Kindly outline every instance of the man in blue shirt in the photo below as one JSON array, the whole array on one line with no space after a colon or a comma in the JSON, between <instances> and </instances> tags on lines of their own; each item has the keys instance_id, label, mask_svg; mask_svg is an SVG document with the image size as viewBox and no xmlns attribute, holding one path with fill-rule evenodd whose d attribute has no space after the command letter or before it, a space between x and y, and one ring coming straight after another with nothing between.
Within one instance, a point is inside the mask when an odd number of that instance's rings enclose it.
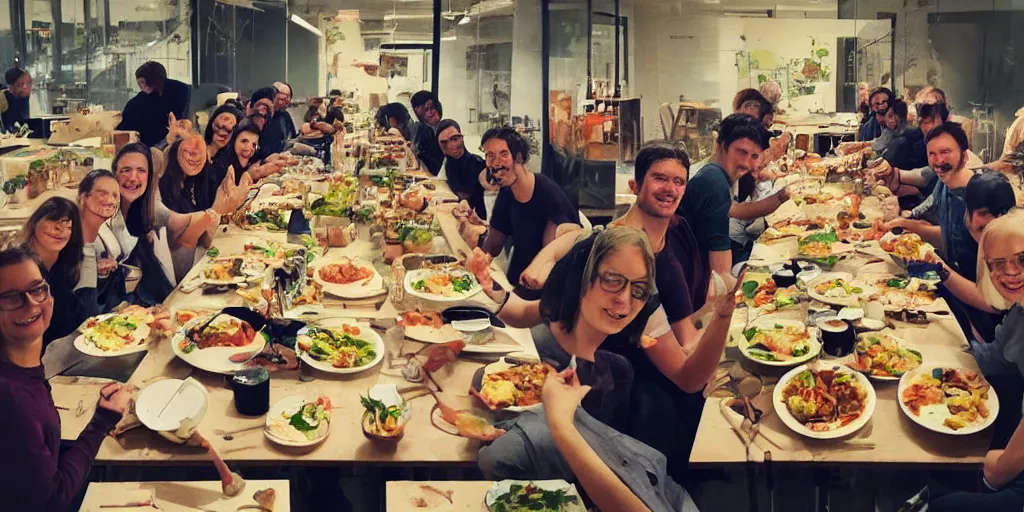
<instances>
[{"instance_id":1,"label":"man in blue shirt","mask_svg":"<svg viewBox=\"0 0 1024 512\"><path fill-rule=\"evenodd\" d=\"M893 95L892 91L884 87L878 87L870 93L869 100L872 113L869 118L862 127L858 139L861 141L871 141L880 136L884 125L884 118L889 109L889 104Z\"/></svg>"},{"instance_id":2,"label":"man in blue shirt","mask_svg":"<svg viewBox=\"0 0 1024 512\"><path fill-rule=\"evenodd\" d=\"M977 256L978 246L966 222L968 210L965 198L968 184L974 175L967 165L968 138L960 124L949 122L932 128L926 137L929 165L939 179L926 203L931 204L927 212L917 210L886 223L887 230L899 227L916 234L941 251L948 267L967 280L977 282ZM965 335L970 339L972 326L985 341L991 341L997 319L984 308L950 295L946 298L953 301L952 306L959 306L970 320L971 326L966 326ZM936 219L938 226L919 218L925 216Z\"/></svg>"}]
</instances>

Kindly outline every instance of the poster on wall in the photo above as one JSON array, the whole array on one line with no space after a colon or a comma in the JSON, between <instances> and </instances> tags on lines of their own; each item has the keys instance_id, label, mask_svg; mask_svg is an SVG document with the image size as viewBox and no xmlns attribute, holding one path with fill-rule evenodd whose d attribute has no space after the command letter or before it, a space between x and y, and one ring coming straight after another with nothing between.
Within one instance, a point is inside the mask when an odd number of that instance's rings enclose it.
<instances>
[{"instance_id":1,"label":"poster on wall","mask_svg":"<svg viewBox=\"0 0 1024 512\"><path fill-rule=\"evenodd\" d=\"M387 78L399 76L400 77L408 77L408 57L406 56L387 54L382 53L380 56L380 63L378 71L378 76Z\"/></svg>"},{"instance_id":2,"label":"poster on wall","mask_svg":"<svg viewBox=\"0 0 1024 512\"><path fill-rule=\"evenodd\" d=\"M759 88L763 84L770 81L778 83L783 91L781 104L789 105L799 104L823 108L832 96L831 82L832 76L832 66L835 59L829 43L810 37L799 53L784 55L770 49L756 49L736 51L736 58L738 85L740 89L748 87Z\"/></svg>"}]
</instances>

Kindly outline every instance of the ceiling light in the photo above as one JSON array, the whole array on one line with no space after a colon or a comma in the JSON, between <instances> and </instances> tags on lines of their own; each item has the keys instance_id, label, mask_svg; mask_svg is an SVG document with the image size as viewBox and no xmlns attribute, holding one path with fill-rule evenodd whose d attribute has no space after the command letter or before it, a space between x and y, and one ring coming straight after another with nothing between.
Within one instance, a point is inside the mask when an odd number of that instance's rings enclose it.
<instances>
[{"instance_id":1,"label":"ceiling light","mask_svg":"<svg viewBox=\"0 0 1024 512\"><path fill-rule=\"evenodd\" d=\"M321 31L309 23L304 19L297 15L293 14L290 16L290 20L294 23L304 28L319 37L322 37L323 35Z\"/></svg>"},{"instance_id":2,"label":"ceiling light","mask_svg":"<svg viewBox=\"0 0 1024 512\"><path fill-rule=\"evenodd\" d=\"M471 21L471 17L469 16L465 16L456 24L461 25L466 25L470 23Z\"/></svg>"}]
</instances>

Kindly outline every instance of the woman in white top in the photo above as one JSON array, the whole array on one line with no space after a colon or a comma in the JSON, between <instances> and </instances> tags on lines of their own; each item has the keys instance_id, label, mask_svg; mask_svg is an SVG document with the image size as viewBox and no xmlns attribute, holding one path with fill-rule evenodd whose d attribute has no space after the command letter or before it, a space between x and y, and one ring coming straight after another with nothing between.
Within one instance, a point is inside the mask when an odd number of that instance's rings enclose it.
<instances>
[{"instance_id":1,"label":"woman in white top","mask_svg":"<svg viewBox=\"0 0 1024 512\"><path fill-rule=\"evenodd\" d=\"M189 214L181 214L170 211L157 198L157 185L154 178L152 158L149 149L142 143L133 143L122 147L114 158L112 168L120 190L120 209L101 229L96 248L98 259L110 258L119 263L131 263L141 268L143 276L137 289L137 302L146 305L161 304L173 288L173 269L169 268L170 260L168 251L181 247L195 247L202 234L219 222L218 212L226 213L234 210L230 206L239 201L230 200L226 192L219 189L213 208ZM165 227L166 235L162 239L160 233ZM165 265L158 257L158 253L164 257Z\"/></svg>"}]
</instances>

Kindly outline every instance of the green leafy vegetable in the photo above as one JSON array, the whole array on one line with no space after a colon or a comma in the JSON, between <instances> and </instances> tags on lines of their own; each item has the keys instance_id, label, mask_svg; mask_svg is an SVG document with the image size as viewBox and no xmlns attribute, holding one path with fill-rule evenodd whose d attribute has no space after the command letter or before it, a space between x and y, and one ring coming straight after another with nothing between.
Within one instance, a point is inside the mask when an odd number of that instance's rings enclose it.
<instances>
[{"instance_id":1,"label":"green leafy vegetable","mask_svg":"<svg viewBox=\"0 0 1024 512\"><path fill-rule=\"evenodd\" d=\"M744 295L748 299L752 299L759 285L756 281L747 281L741 284L741 289Z\"/></svg>"},{"instance_id":2,"label":"green leafy vegetable","mask_svg":"<svg viewBox=\"0 0 1024 512\"><path fill-rule=\"evenodd\" d=\"M835 232L830 230L826 232L820 232L811 234L799 240L798 245L802 247L809 243L820 242L830 246L834 243L839 241L839 239Z\"/></svg>"},{"instance_id":3,"label":"green leafy vegetable","mask_svg":"<svg viewBox=\"0 0 1024 512\"><path fill-rule=\"evenodd\" d=\"M744 331L743 334L747 341L751 341L758 332L758 328L751 328Z\"/></svg>"},{"instance_id":4,"label":"green leafy vegetable","mask_svg":"<svg viewBox=\"0 0 1024 512\"><path fill-rule=\"evenodd\" d=\"M769 351L765 350L757 349L748 349L747 351L750 357L760 360L767 361L778 361L778 357L773 353Z\"/></svg>"},{"instance_id":5,"label":"green leafy vegetable","mask_svg":"<svg viewBox=\"0 0 1024 512\"><path fill-rule=\"evenodd\" d=\"M909 284L909 280L895 279L891 279L886 282L886 286L893 288L902 289L906 288Z\"/></svg>"},{"instance_id":6,"label":"green leafy vegetable","mask_svg":"<svg viewBox=\"0 0 1024 512\"><path fill-rule=\"evenodd\" d=\"M220 253L219 249L216 247L211 247L207 250L206 255L212 258L217 257Z\"/></svg>"}]
</instances>

